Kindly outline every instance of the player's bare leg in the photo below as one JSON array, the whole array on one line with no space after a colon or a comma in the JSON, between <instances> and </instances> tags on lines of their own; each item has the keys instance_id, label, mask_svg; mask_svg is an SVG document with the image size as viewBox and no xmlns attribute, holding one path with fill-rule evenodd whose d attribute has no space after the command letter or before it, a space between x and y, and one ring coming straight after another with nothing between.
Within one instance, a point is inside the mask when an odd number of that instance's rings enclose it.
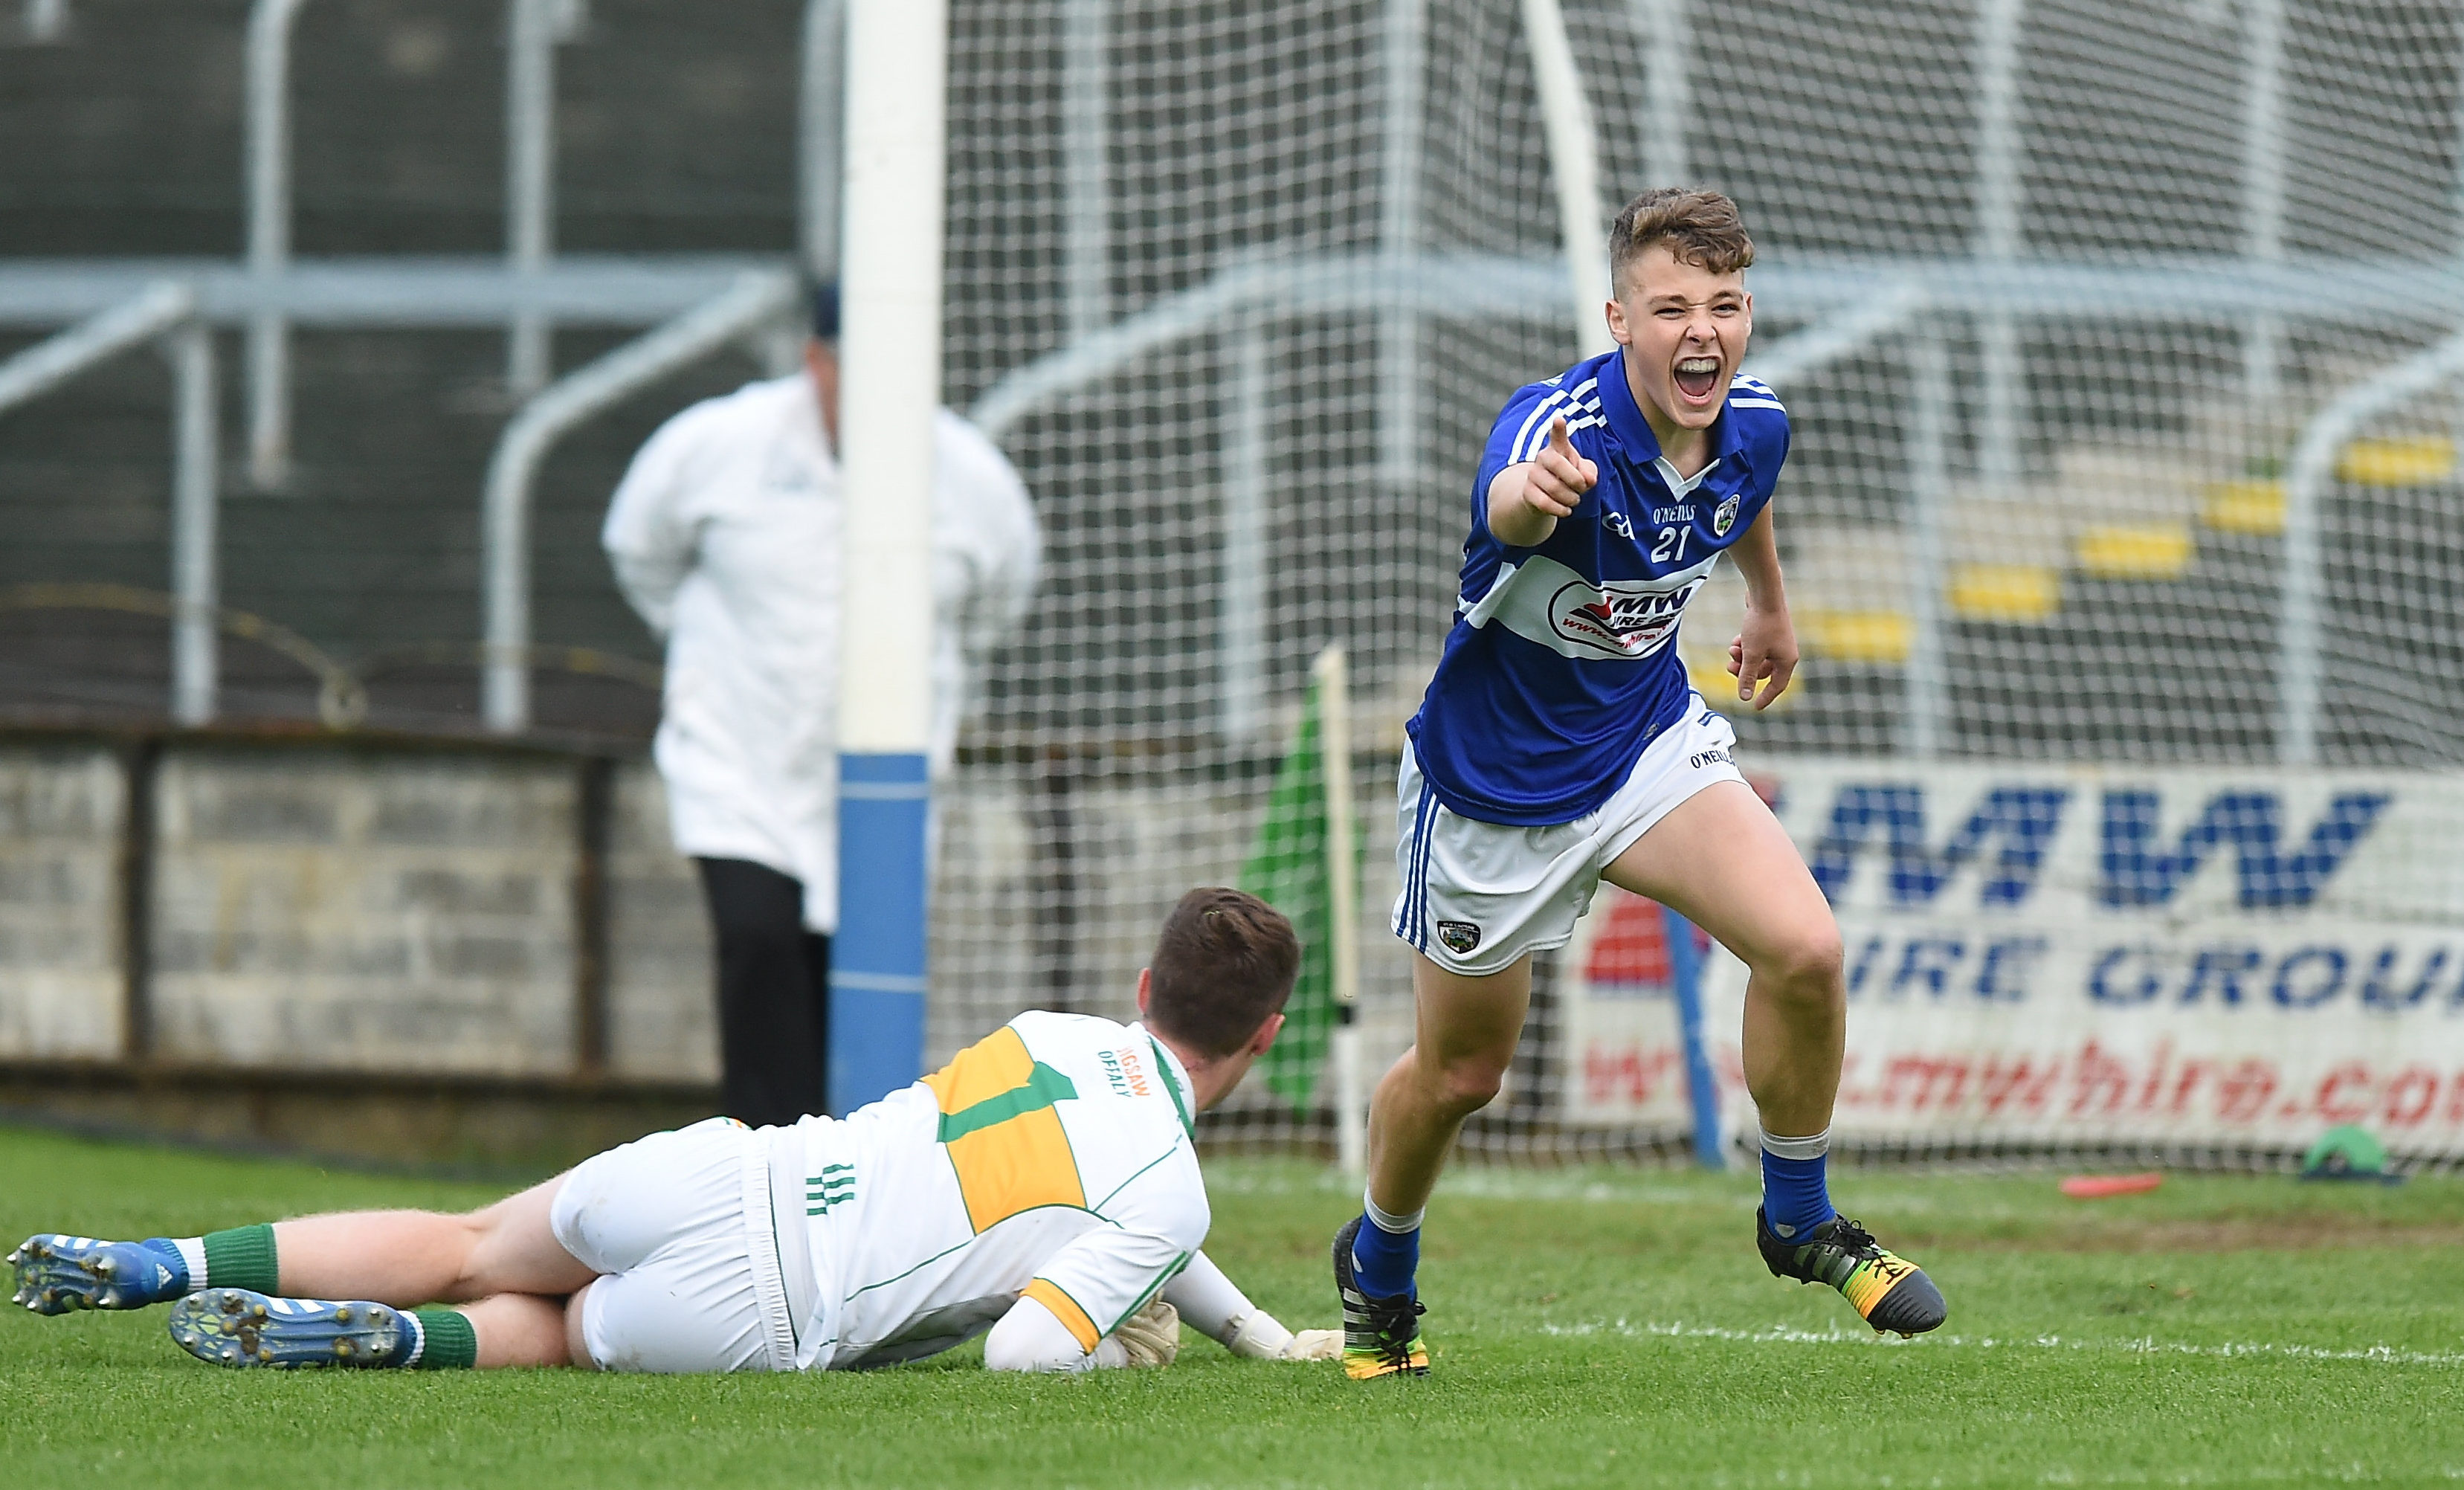
<instances>
[{"instance_id":1,"label":"player's bare leg","mask_svg":"<svg viewBox=\"0 0 2464 1490\"><path fill-rule=\"evenodd\" d=\"M273 1225L282 1294L363 1298L404 1306L434 1302L458 1304L511 1293L562 1298L586 1285L597 1275L571 1256L555 1238L548 1217L561 1175L474 1212L459 1215L402 1211L332 1214L283 1221Z\"/></svg>"},{"instance_id":2,"label":"player's bare leg","mask_svg":"<svg viewBox=\"0 0 2464 1490\"><path fill-rule=\"evenodd\" d=\"M1673 908L1733 953L1749 969L1742 1048L1748 1085L1769 1132L1798 1136L1827 1130L1837 1097L1844 1050L1845 1002L1840 937L1831 909L1792 842L1749 787L1723 780L1702 789L1667 815L1608 866L1602 876L1614 885Z\"/></svg>"},{"instance_id":3,"label":"player's bare leg","mask_svg":"<svg viewBox=\"0 0 2464 1490\"><path fill-rule=\"evenodd\" d=\"M1451 973L1417 953L1412 959L1417 1039L1379 1083L1372 1102L1368 1144L1369 1196L1382 1209L1397 1215L1422 1211L1464 1120L1495 1098L1510 1064L1529 1001L1531 976L1529 957L1497 974L1476 976Z\"/></svg>"},{"instance_id":4,"label":"player's bare leg","mask_svg":"<svg viewBox=\"0 0 2464 1490\"><path fill-rule=\"evenodd\" d=\"M1876 1328L1911 1333L1937 1327L1947 1314L1939 1292L1920 1269L1881 1248L1861 1227L1835 1215L1828 1197L1823 1165L1844 1053L1845 1004L1840 938L1828 904L1795 848L1762 801L1743 783L1721 780L1693 795L1632 844L1603 873L1611 883L1673 908L1732 952L1749 969L1742 1031L1744 1067L1762 1125L1765 1209L1757 1215L1757 1245L1773 1274L1837 1286Z\"/></svg>"},{"instance_id":5,"label":"player's bare leg","mask_svg":"<svg viewBox=\"0 0 2464 1490\"><path fill-rule=\"evenodd\" d=\"M1338 1233L1333 1249L1334 1273L1345 1314L1344 1367L1355 1379L1426 1372L1428 1355L1417 1323L1421 1310L1412 1281L1421 1212L1464 1119L1495 1098L1512 1058L1529 998L1530 970L1528 956L1495 975L1468 975L1448 972L1423 956L1415 956L1416 1041L1381 1081L1373 1100L1369 1138L1369 1180L1363 1215Z\"/></svg>"},{"instance_id":6,"label":"player's bare leg","mask_svg":"<svg viewBox=\"0 0 2464 1490\"><path fill-rule=\"evenodd\" d=\"M11 1256L18 1270L18 1301L42 1313L80 1307L130 1308L178 1298L169 1322L174 1340L202 1359L233 1366L539 1366L562 1364L569 1356L563 1300L597 1276L555 1240L548 1215L561 1176L478 1211L460 1216L410 1211L342 1213L233 1229L201 1238L119 1242L50 1235L32 1238ZM416 1309L431 1302L456 1307Z\"/></svg>"}]
</instances>

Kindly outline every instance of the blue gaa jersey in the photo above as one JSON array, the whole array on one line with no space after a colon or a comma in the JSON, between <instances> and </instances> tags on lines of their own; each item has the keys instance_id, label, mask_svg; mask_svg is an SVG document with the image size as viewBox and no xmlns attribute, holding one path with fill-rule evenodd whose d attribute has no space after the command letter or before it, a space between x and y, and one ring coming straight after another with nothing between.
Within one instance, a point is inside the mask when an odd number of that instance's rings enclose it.
<instances>
[{"instance_id":1,"label":"blue gaa jersey","mask_svg":"<svg viewBox=\"0 0 2464 1490\"><path fill-rule=\"evenodd\" d=\"M1766 384L1737 376L1711 436L1715 459L1690 481L1664 461L1613 351L1515 393L1494 424L1473 489L1471 533L1465 544L1457 618L1420 710L1408 727L1423 775L1440 801L1461 817L1523 827L1569 822L1598 809L1624 781L1645 746L1685 712L1691 689L1673 644L1684 606L1768 503L1790 445L1786 409ZM1486 521L1488 487L1506 467L1537 458L1561 415L1575 449L1598 467L1597 484L1537 548L1507 547L1492 537Z\"/></svg>"}]
</instances>

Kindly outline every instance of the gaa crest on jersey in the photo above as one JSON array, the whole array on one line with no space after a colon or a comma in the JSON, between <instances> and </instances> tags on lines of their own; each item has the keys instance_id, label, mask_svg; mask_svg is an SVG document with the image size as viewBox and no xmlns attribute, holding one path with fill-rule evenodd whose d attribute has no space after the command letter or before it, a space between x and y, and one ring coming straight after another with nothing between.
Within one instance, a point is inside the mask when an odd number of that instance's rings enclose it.
<instances>
[{"instance_id":1,"label":"gaa crest on jersey","mask_svg":"<svg viewBox=\"0 0 2464 1490\"><path fill-rule=\"evenodd\" d=\"M1647 581L1596 587L1579 582L1563 585L1551 600L1549 624L1558 636L1613 658L1639 659L1658 651L1674 635L1686 603L1705 581L1701 576L1672 588L1657 587Z\"/></svg>"},{"instance_id":2,"label":"gaa crest on jersey","mask_svg":"<svg viewBox=\"0 0 2464 1490\"><path fill-rule=\"evenodd\" d=\"M1732 529L1741 508L1742 493L1732 493L1720 504L1713 515L1712 527L1715 537L1726 537Z\"/></svg>"},{"instance_id":3,"label":"gaa crest on jersey","mask_svg":"<svg viewBox=\"0 0 2464 1490\"><path fill-rule=\"evenodd\" d=\"M1441 920L1436 923L1437 938L1447 949L1458 955L1468 954L1479 946L1483 935L1482 929L1474 923L1452 920Z\"/></svg>"}]
</instances>

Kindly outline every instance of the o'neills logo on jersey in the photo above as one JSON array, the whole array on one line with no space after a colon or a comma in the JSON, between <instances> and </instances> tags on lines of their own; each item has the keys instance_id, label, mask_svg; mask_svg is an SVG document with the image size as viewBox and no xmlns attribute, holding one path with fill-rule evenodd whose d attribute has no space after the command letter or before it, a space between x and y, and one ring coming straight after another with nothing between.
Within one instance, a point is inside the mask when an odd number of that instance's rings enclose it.
<instances>
[{"instance_id":1,"label":"o'neills logo on jersey","mask_svg":"<svg viewBox=\"0 0 2464 1490\"><path fill-rule=\"evenodd\" d=\"M1558 636L1607 655L1631 659L1648 656L1663 646L1676 632L1684 605L1705 581L1700 577L1673 589L1644 588L1653 581L1635 581L1631 586L1615 582L1599 589L1583 583L1566 584L1551 599L1550 624Z\"/></svg>"}]
</instances>

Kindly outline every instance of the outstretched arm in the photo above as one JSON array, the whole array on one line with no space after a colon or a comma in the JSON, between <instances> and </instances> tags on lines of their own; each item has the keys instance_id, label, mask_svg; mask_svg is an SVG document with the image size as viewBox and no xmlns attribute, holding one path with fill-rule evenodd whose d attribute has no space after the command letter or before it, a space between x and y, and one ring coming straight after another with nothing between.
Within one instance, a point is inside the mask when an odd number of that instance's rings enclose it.
<instances>
[{"instance_id":1,"label":"outstretched arm","mask_svg":"<svg viewBox=\"0 0 2464 1490\"><path fill-rule=\"evenodd\" d=\"M1255 1306L1215 1263L1200 1252L1165 1289L1162 1297L1177 1308L1182 1321L1221 1343L1237 1355L1257 1359L1307 1360L1331 1358L1340 1348L1339 1330L1303 1330L1296 1335L1265 1310Z\"/></svg>"},{"instance_id":2,"label":"outstretched arm","mask_svg":"<svg viewBox=\"0 0 2464 1490\"><path fill-rule=\"evenodd\" d=\"M1534 459L1506 467L1489 484L1486 515L1489 531L1502 544L1530 548L1548 540L1560 517L1571 515L1598 479L1597 464L1581 455L1572 444L1564 418L1552 420L1547 443Z\"/></svg>"}]
</instances>

